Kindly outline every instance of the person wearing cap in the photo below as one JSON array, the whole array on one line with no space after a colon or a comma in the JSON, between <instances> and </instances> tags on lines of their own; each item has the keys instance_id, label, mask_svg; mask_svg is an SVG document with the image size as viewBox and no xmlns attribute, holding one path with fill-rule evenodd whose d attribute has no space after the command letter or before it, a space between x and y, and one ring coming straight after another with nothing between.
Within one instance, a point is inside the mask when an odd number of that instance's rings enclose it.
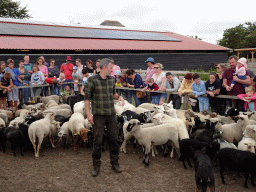
<instances>
[{"instance_id":1,"label":"person wearing cap","mask_svg":"<svg viewBox=\"0 0 256 192\"><path fill-rule=\"evenodd\" d=\"M65 82L71 82L73 81L72 76L73 68L74 66L71 62L71 57L69 56L67 56L66 61L66 63L64 63L61 65L60 72L63 72L65 76L65 80L66 78ZM67 85L70 87L70 84Z\"/></svg>"},{"instance_id":2,"label":"person wearing cap","mask_svg":"<svg viewBox=\"0 0 256 192\"><path fill-rule=\"evenodd\" d=\"M147 65L148 66L146 74L146 82L145 83L147 84L148 79L152 77L155 72L154 65L155 62L153 57L148 57L148 58L145 62Z\"/></svg>"},{"instance_id":3,"label":"person wearing cap","mask_svg":"<svg viewBox=\"0 0 256 192\"><path fill-rule=\"evenodd\" d=\"M236 74L238 78L243 80L246 79L247 62L248 61L244 58L240 58L237 62L236 71L235 76ZM231 83L231 89L233 89L233 88L236 83L236 81L232 80ZM244 88L248 86L244 84L243 84L242 85Z\"/></svg>"},{"instance_id":4,"label":"person wearing cap","mask_svg":"<svg viewBox=\"0 0 256 192\"><path fill-rule=\"evenodd\" d=\"M164 92L177 92L181 85L181 84L180 80L176 77L173 76L171 72L167 72L165 75L166 77L163 88L161 89L160 90ZM180 109L181 105L181 97L178 95L174 94L170 94L169 99L171 101L172 101L174 109ZM165 102L165 101L166 100L162 101Z\"/></svg>"},{"instance_id":5,"label":"person wearing cap","mask_svg":"<svg viewBox=\"0 0 256 192\"><path fill-rule=\"evenodd\" d=\"M227 94L227 95L231 95L236 96L239 94L244 94L245 92L243 87L242 84L249 85L251 84L251 82L248 71L246 70L245 76L246 74L246 79L243 80L234 75L237 64L238 59L237 56L230 56L228 60L228 61L230 64L230 68L225 70L225 71L223 74L223 87L226 88ZM239 109L237 110L240 111L244 111L244 101L240 100L236 100L235 103L235 108ZM232 103L232 99L226 99L226 104L231 107L233 106ZM236 83L233 88L232 90L231 86L230 88L232 80L236 81Z\"/></svg>"},{"instance_id":6,"label":"person wearing cap","mask_svg":"<svg viewBox=\"0 0 256 192\"><path fill-rule=\"evenodd\" d=\"M148 67L147 66L146 79L145 83L148 84L148 80L150 77L151 79L154 73L155 75L155 71L154 64L155 62L153 57L148 57L146 61L145 59L145 63L146 63ZM151 93L149 92L147 92L147 102L151 103L152 98L151 97Z\"/></svg>"},{"instance_id":7,"label":"person wearing cap","mask_svg":"<svg viewBox=\"0 0 256 192\"><path fill-rule=\"evenodd\" d=\"M121 71L120 67L119 66L114 64L114 61L115 60L111 57L109 57L110 60L114 65L113 68L111 75L112 76L114 77L115 76L115 72L118 70Z\"/></svg>"},{"instance_id":8,"label":"person wearing cap","mask_svg":"<svg viewBox=\"0 0 256 192\"><path fill-rule=\"evenodd\" d=\"M120 70L116 70L114 77L115 79L115 83L116 87L122 87L123 85L122 86L123 82L123 79L121 75L122 75ZM123 90L117 89L116 92L120 95L121 95L121 91Z\"/></svg>"}]
</instances>

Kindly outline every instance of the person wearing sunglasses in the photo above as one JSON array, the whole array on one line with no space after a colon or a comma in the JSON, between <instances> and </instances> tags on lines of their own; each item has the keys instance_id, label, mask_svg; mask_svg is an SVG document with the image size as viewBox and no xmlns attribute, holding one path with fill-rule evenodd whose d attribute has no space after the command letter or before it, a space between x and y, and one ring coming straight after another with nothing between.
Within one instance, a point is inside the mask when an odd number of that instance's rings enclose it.
<instances>
[{"instance_id":1,"label":"person wearing sunglasses","mask_svg":"<svg viewBox=\"0 0 256 192\"><path fill-rule=\"evenodd\" d=\"M160 63L156 63L154 66L155 71L155 75L154 73L152 77L153 78L155 83L159 86L159 90L162 90L166 77L165 76L165 72L162 71L163 67L164 66ZM167 93L163 93L158 95L158 104L161 105L162 105L167 98Z\"/></svg>"}]
</instances>

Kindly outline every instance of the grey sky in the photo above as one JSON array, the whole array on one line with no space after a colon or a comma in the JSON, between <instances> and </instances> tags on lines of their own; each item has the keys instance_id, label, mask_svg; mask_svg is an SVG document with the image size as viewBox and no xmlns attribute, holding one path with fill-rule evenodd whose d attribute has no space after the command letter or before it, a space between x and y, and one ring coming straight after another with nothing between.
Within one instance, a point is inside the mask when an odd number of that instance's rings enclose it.
<instances>
[{"instance_id":1,"label":"grey sky","mask_svg":"<svg viewBox=\"0 0 256 192\"><path fill-rule=\"evenodd\" d=\"M27 6L33 18L29 20L48 22L67 23L81 23L81 25L98 25L105 20L117 20L128 28L131 29L154 30L159 31L171 31L182 35L197 36L210 43L216 44L218 39L221 39L223 34L224 30L245 23L246 21L255 22L256 20L255 8L256 2L255 0L247 0L245 3L228 0L216 0L212 2L199 0L189 1L158 1L146 0L137 1L133 0L125 1L93 1L75 0L71 1L65 0L20 0L22 6Z\"/></svg>"}]
</instances>

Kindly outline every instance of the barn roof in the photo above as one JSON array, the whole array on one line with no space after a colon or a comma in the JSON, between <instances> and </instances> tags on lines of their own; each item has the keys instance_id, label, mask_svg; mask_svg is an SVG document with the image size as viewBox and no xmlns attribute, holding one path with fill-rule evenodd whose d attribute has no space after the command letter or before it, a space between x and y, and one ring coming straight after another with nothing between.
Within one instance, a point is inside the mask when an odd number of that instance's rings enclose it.
<instances>
[{"instance_id":1,"label":"barn roof","mask_svg":"<svg viewBox=\"0 0 256 192\"><path fill-rule=\"evenodd\" d=\"M11 19L6 19L0 18L0 49L30 49L39 50L176 50L174 51L181 50L202 50L229 51L229 49L227 48L212 44L199 40L184 36L171 32L148 31L136 30L130 30L122 27L99 27L101 26L94 27L62 24L44 23L33 22L25 20Z\"/></svg>"}]
</instances>

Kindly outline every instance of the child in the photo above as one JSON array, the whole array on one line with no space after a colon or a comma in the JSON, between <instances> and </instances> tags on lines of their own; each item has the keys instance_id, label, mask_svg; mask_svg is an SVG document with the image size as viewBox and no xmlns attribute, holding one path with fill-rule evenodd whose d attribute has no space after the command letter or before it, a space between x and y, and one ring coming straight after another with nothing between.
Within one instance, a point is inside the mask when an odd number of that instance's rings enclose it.
<instances>
[{"instance_id":1,"label":"child","mask_svg":"<svg viewBox=\"0 0 256 192\"><path fill-rule=\"evenodd\" d=\"M114 77L115 79L115 86L118 87L122 87L123 79L121 75L121 71L120 70L116 70ZM121 91L122 90L118 89L116 91L118 95L121 95Z\"/></svg>"},{"instance_id":2,"label":"child","mask_svg":"<svg viewBox=\"0 0 256 192\"><path fill-rule=\"evenodd\" d=\"M39 85L43 85L45 78L44 80L44 75L40 70L39 72L39 68L38 65L34 64L32 69L34 73L32 74L31 79L31 83L32 87L34 84L34 86ZM34 97L34 101L36 101L36 97L40 96L40 94L42 91L42 87L33 87L32 90L32 97Z\"/></svg>"},{"instance_id":3,"label":"child","mask_svg":"<svg viewBox=\"0 0 256 192\"><path fill-rule=\"evenodd\" d=\"M245 90L246 94L241 94L237 95L238 98L244 101L244 107L245 111L249 108L250 111L252 112L256 111L256 94L254 89L253 86L248 86L250 87L246 87Z\"/></svg>"},{"instance_id":4,"label":"child","mask_svg":"<svg viewBox=\"0 0 256 192\"><path fill-rule=\"evenodd\" d=\"M58 95L58 88L57 83L58 85L58 81L56 77L56 76L52 77L49 77L45 79L46 84L49 85L51 84L50 88L51 94L52 95Z\"/></svg>"},{"instance_id":5,"label":"child","mask_svg":"<svg viewBox=\"0 0 256 192\"><path fill-rule=\"evenodd\" d=\"M84 95L84 91L83 93L84 88L87 83L89 76L90 76L88 72L87 68L83 68L85 69L82 69L82 76L83 80L81 90L80 88L80 92L83 96Z\"/></svg>"},{"instance_id":6,"label":"child","mask_svg":"<svg viewBox=\"0 0 256 192\"><path fill-rule=\"evenodd\" d=\"M238 78L242 80L244 80L248 77L246 77L247 64L247 60L245 58L241 58L237 61L236 72L234 75L237 75ZM236 83L237 82L232 80L231 84L230 88L231 87L232 90L233 88ZM242 85L244 88L248 86L244 84L243 84Z\"/></svg>"},{"instance_id":7,"label":"child","mask_svg":"<svg viewBox=\"0 0 256 192\"><path fill-rule=\"evenodd\" d=\"M209 113L209 99L208 97L204 97L200 95L206 94L206 89L205 84L200 78L199 74L195 73L192 77L194 82L192 84L192 91L195 95L195 98L197 98L199 102L199 108L200 112L204 110L208 111Z\"/></svg>"},{"instance_id":8,"label":"child","mask_svg":"<svg viewBox=\"0 0 256 192\"><path fill-rule=\"evenodd\" d=\"M73 69L72 77L73 79L74 89L74 93L77 94L78 94L79 90L78 84L79 82L79 78L77 72L78 67L76 66L74 66Z\"/></svg>"},{"instance_id":9,"label":"child","mask_svg":"<svg viewBox=\"0 0 256 192\"><path fill-rule=\"evenodd\" d=\"M65 96L70 96L72 92L70 89L71 88L67 85L68 86L65 86L63 93Z\"/></svg>"},{"instance_id":10,"label":"child","mask_svg":"<svg viewBox=\"0 0 256 192\"><path fill-rule=\"evenodd\" d=\"M58 88L58 96L60 96L61 88L61 86L63 91L64 91L64 87L63 84L65 81L66 80L65 77L64 73L60 73L59 78L57 78L58 84L59 85Z\"/></svg>"},{"instance_id":11,"label":"child","mask_svg":"<svg viewBox=\"0 0 256 192\"><path fill-rule=\"evenodd\" d=\"M218 98L215 98L215 95L218 95L220 92L221 87L221 83L219 79L217 79L217 73L213 71L209 75L209 80L205 83L207 96L209 97L209 101L211 108L211 112L218 112Z\"/></svg>"},{"instance_id":12,"label":"child","mask_svg":"<svg viewBox=\"0 0 256 192\"><path fill-rule=\"evenodd\" d=\"M2 90L0 90L0 108L5 110L7 110L6 103L7 91L10 92L11 92L11 89L10 89L13 85L11 77L11 74L8 72L6 72L1 79L0 84L0 88L4 89ZM3 108L2 107L3 104Z\"/></svg>"},{"instance_id":13,"label":"child","mask_svg":"<svg viewBox=\"0 0 256 192\"><path fill-rule=\"evenodd\" d=\"M157 91L159 88L159 86L155 83L153 78L149 78L148 80L148 84L147 87L144 88L144 90L148 89L146 90ZM158 105L159 103L160 98L161 94L159 93L153 93L151 92L152 99L152 103Z\"/></svg>"}]
</instances>

